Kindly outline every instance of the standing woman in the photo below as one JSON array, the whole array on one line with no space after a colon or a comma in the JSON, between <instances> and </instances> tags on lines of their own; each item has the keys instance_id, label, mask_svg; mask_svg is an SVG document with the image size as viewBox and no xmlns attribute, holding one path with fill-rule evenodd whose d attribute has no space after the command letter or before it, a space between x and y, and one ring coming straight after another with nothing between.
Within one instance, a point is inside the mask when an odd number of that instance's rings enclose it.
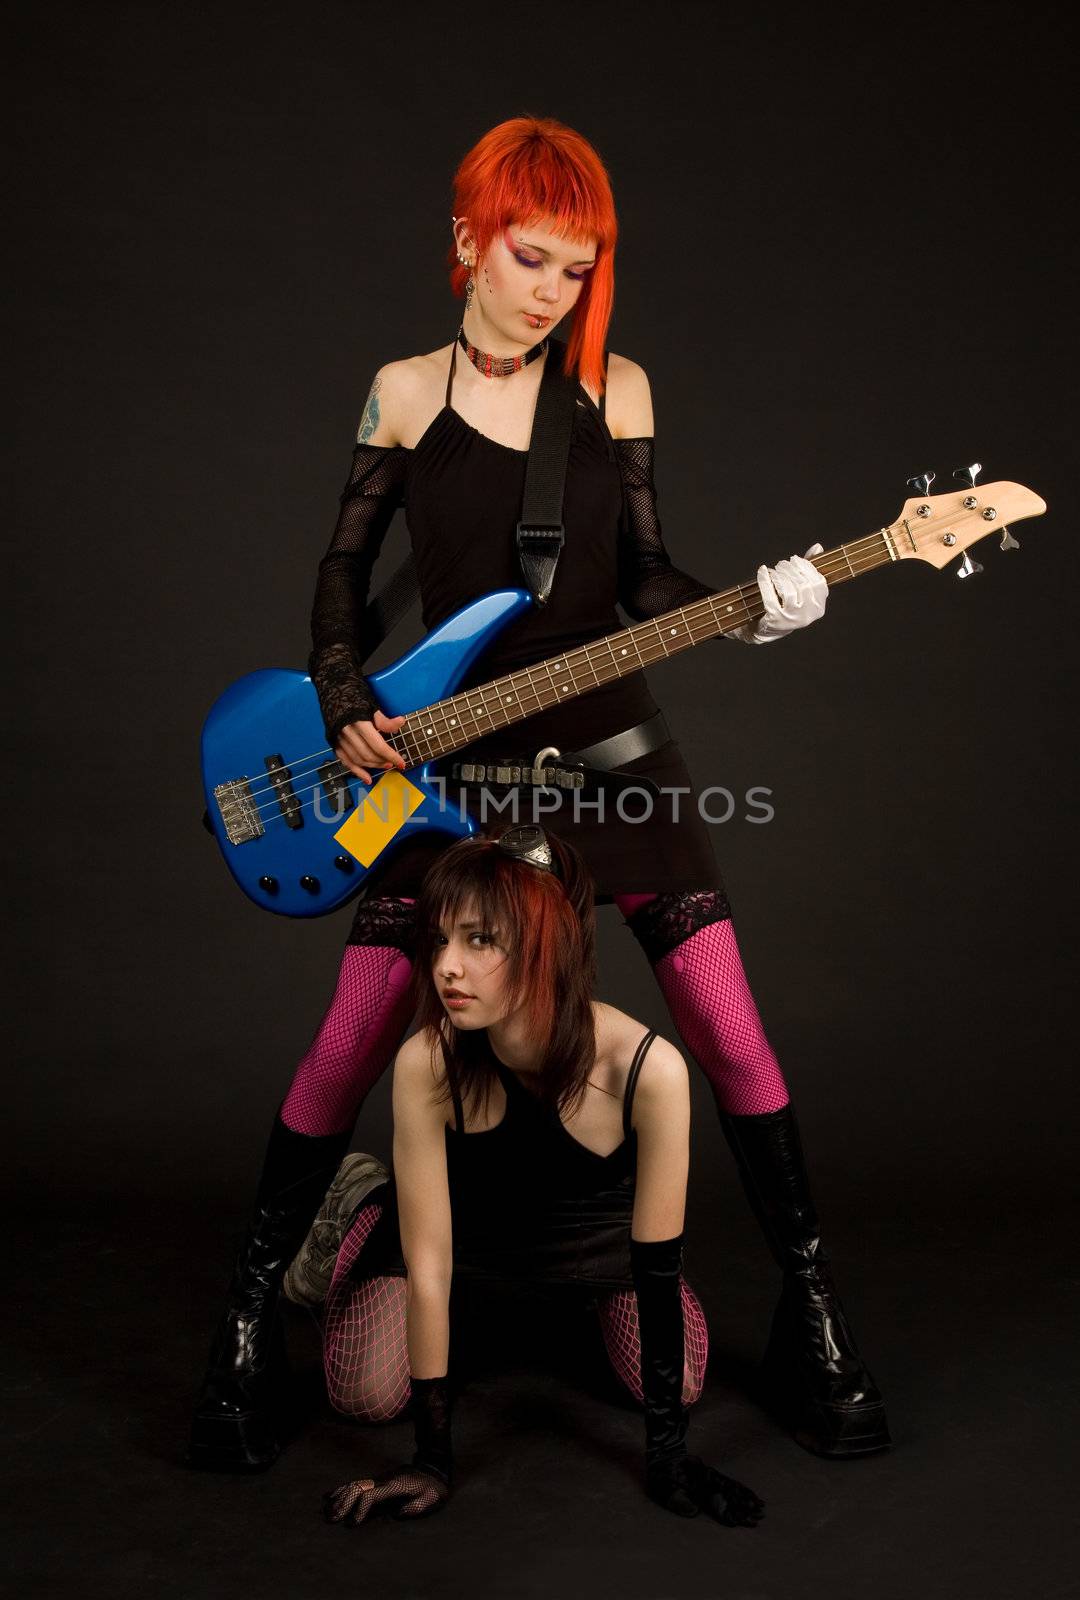
<instances>
[{"instance_id":1,"label":"standing woman","mask_svg":"<svg viewBox=\"0 0 1080 1600\"><path fill-rule=\"evenodd\" d=\"M381 367L372 384L331 544L318 569L309 668L336 757L365 782L404 760L388 741L405 719L382 714L363 675L358 640L371 572L396 509L405 507L427 630L485 592L522 586L516 543L534 409L543 370L555 362L577 391L563 502L565 541L550 599L507 626L460 687L469 687L607 635L621 627L616 604L639 622L716 592L671 565L661 534L653 482L653 416L648 378L636 363L604 350L614 291L615 210L608 176L595 150L577 132L549 119L518 117L492 128L465 157L455 177L450 286L466 300L461 326L450 345ZM789 1094L747 984L722 882L685 764L639 671L459 751L461 761L531 764L549 746L593 768L617 769L689 797L670 819L656 806L647 822L582 812L545 816L546 829L569 839L585 858L603 904L615 901L651 964L681 1038L708 1078L750 1202L784 1278L763 1366L771 1397L802 1445L824 1455L851 1455L889 1445L883 1401L856 1349L823 1253ZM275 1116L251 1222L238 1257L194 1417L190 1463L239 1470L267 1467L280 1451L274 1413L283 1353L275 1309L281 1278L337 1170L365 1095L388 1065L410 1021L408 988L415 947L414 905L424 873L447 839L416 836L368 873L350 930L333 998ZM768 643L822 615L827 585L809 560L797 556L757 572L765 615L736 635L747 643ZM574 312L565 346L551 331Z\"/></svg>"}]
</instances>

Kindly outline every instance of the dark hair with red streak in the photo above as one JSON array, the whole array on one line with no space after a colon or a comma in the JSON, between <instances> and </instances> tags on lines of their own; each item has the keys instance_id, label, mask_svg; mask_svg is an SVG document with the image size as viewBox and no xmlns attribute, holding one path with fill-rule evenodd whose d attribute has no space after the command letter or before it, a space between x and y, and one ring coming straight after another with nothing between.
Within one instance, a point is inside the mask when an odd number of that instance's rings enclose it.
<instances>
[{"instance_id":1,"label":"dark hair with red streak","mask_svg":"<svg viewBox=\"0 0 1080 1600\"><path fill-rule=\"evenodd\" d=\"M539 1072L539 1098L555 1109L572 1111L579 1101L595 1063L595 1026L592 1002L595 984L595 885L578 852L548 832L555 874L510 856L491 835L462 839L442 852L426 874L416 906L417 946L412 979L412 997L419 1029L430 1037L433 1069L437 1069L440 1042L448 1071L440 1098L450 1100L450 1073L464 1101L483 1108L496 1078L486 1046L486 1031L456 1030L446 1013L433 972L441 925L449 929L468 905L473 905L507 952L506 993L510 1012L525 1003L531 1032L548 1043Z\"/></svg>"}]
</instances>

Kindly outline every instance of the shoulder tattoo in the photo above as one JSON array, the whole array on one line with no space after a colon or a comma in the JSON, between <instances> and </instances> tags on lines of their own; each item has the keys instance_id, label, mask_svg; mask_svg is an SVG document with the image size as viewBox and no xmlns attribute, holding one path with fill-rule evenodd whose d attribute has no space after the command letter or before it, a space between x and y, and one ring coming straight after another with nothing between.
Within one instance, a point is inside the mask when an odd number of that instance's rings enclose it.
<instances>
[{"instance_id":1,"label":"shoulder tattoo","mask_svg":"<svg viewBox=\"0 0 1080 1600\"><path fill-rule=\"evenodd\" d=\"M379 426L380 416L379 392L381 387L381 376L377 374L374 379L365 407L358 432L358 443L365 443Z\"/></svg>"}]
</instances>

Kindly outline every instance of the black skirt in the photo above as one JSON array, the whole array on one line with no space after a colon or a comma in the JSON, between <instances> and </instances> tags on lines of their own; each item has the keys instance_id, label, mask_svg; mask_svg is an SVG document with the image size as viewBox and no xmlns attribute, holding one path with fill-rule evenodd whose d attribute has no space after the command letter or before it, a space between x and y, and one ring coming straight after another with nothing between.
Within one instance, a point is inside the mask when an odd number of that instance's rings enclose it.
<instances>
[{"instance_id":1,"label":"black skirt","mask_svg":"<svg viewBox=\"0 0 1080 1600\"><path fill-rule=\"evenodd\" d=\"M467 794L466 810L483 832L497 832L512 822L537 823L580 851L596 883L598 903L610 903L616 894L681 892L724 887L706 822L701 818L695 789L677 743L673 740L618 769L650 779L661 792L658 797L645 788L590 793L570 790L546 790L539 796L518 790L516 813L510 804L498 812L489 801L485 819L477 792ZM377 896L417 897L427 869L452 840L447 834L416 834L397 849L389 846L367 875L361 899ZM455 760L488 763L498 760L530 765L542 745L521 746L505 738L480 741L455 755ZM461 791L447 782L447 803L457 809ZM487 786L500 799L508 792L499 785Z\"/></svg>"}]
</instances>

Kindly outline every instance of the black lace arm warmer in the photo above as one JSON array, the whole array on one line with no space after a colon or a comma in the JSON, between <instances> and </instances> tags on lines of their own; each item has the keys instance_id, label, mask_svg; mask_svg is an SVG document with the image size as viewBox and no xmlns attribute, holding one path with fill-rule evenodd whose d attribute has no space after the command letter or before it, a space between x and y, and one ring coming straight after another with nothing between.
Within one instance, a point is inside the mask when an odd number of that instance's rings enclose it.
<instances>
[{"instance_id":1,"label":"black lace arm warmer","mask_svg":"<svg viewBox=\"0 0 1080 1600\"><path fill-rule=\"evenodd\" d=\"M624 610L634 621L644 621L717 592L717 587L705 585L672 565L663 541L654 482L654 439L647 437L613 440L623 485L624 509L619 531L618 562L618 599Z\"/></svg>"},{"instance_id":2,"label":"black lace arm warmer","mask_svg":"<svg viewBox=\"0 0 1080 1600\"><path fill-rule=\"evenodd\" d=\"M367 601L371 572L392 519L403 500L405 470L409 452L403 448L356 444L349 479L340 498L340 512L329 547L319 566L311 617L312 650L307 669L315 685L324 721L324 734L333 749L343 728L356 720L371 720L377 705L361 669L360 627Z\"/></svg>"}]
</instances>

